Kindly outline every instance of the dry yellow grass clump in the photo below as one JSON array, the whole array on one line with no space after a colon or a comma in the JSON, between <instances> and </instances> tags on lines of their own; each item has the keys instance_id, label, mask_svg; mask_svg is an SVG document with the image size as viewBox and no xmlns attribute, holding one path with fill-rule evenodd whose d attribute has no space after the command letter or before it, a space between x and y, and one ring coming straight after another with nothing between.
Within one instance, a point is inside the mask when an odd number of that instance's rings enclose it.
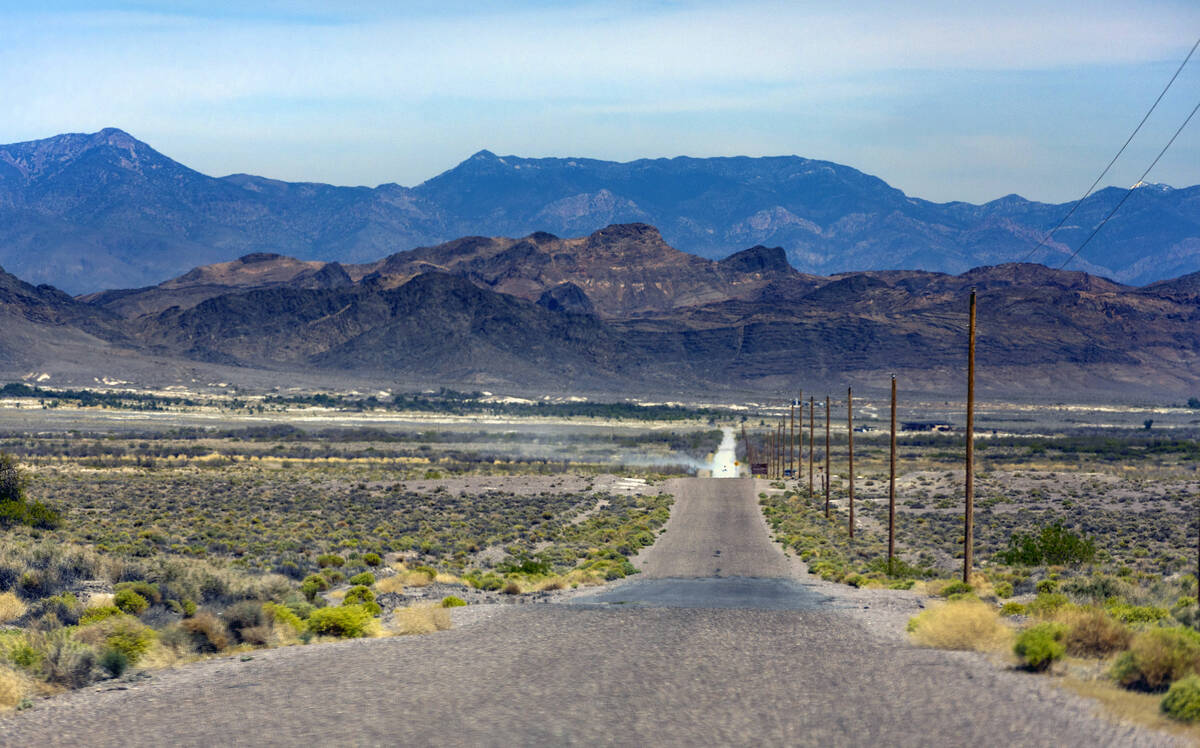
<instances>
[{"instance_id":1,"label":"dry yellow grass clump","mask_svg":"<svg viewBox=\"0 0 1200 748\"><path fill-rule=\"evenodd\" d=\"M422 605L396 609L393 616L393 625L397 633L403 635L432 633L437 631L446 630L452 626L449 611L438 606L428 605Z\"/></svg>"},{"instance_id":2,"label":"dry yellow grass clump","mask_svg":"<svg viewBox=\"0 0 1200 748\"><path fill-rule=\"evenodd\" d=\"M1013 633L1002 621L992 606L977 600L958 600L930 608L910 620L908 628L914 642L922 646L944 649L980 651L995 651L1010 647Z\"/></svg>"},{"instance_id":3,"label":"dry yellow grass clump","mask_svg":"<svg viewBox=\"0 0 1200 748\"><path fill-rule=\"evenodd\" d=\"M20 674L6 667L0 666L0 711L7 711L16 707L27 694L27 684Z\"/></svg>"},{"instance_id":4,"label":"dry yellow grass clump","mask_svg":"<svg viewBox=\"0 0 1200 748\"><path fill-rule=\"evenodd\" d=\"M27 608L25 604L12 592L0 593L0 624L8 623L21 617L26 612Z\"/></svg>"}]
</instances>

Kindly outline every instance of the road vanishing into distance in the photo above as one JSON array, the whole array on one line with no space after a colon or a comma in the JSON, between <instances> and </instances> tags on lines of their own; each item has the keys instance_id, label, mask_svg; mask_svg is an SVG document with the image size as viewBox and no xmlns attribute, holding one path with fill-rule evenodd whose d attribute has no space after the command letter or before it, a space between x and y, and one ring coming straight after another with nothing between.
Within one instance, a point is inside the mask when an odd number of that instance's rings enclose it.
<instances>
[{"instance_id":1,"label":"road vanishing into distance","mask_svg":"<svg viewBox=\"0 0 1200 748\"><path fill-rule=\"evenodd\" d=\"M1005 671L975 655L919 649L879 630L861 601L850 603L829 586L798 578L792 562L770 540L750 478L673 480L676 502L664 536L638 560L644 572L632 580L552 604L494 606L475 622L436 634L275 649L157 672L148 679L67 694L0 722L0 745L489 745L618 745L1025 746L1168 745L1170 737L1108 722L1094 715L1094 706L1049 685L1046 678Z\"/></svg>"}]
</instances>

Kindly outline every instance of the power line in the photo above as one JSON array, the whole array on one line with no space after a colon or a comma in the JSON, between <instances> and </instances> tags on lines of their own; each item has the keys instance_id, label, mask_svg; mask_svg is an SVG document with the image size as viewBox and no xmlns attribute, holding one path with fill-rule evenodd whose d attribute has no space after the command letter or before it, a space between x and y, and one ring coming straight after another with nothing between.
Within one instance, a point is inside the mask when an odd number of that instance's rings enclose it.
<instances>
[{"instance_id":1,"label":"power line","mask_svg":"<svg viewBox=\"0 0 1200 748\"><path fill-rule=\"evenodd\" d=\"M1191 112L1136 183L1127 190L1125 194L1117 204L1096 227L1083 243L1059 266L1061 271L1071 260L1075 258L1116 212L1139 186L1180 134L1200 108L1200 101Z\"/></svg>"},{"instance_id":2,"label":"power line","mask_svg":"<svg viewBox=\"0 0 1200 748\"><path fill-rule=\"evenodd\" d=\"M1020 262L1026 262L1051 239L1057 230L1061 228L1082 203L1093 191L1123 153L1154 111L1200 45L1200 37L1196 42L1144 116L1112 159L1088 189L1072 206L1059 222L1045 236Z\"/></svg>"}]
</instances>

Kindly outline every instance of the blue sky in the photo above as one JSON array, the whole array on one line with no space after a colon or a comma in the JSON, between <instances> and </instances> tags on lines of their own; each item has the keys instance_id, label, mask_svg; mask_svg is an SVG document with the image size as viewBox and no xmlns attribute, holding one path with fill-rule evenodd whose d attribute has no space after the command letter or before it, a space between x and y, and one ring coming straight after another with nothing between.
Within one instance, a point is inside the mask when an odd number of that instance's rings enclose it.
<instances>
[{"instance_id":1,"label":"blue sky","mask_svg":"<svg viewBox=\"0 0 1200 748\"><path fill-rule=\"evenodd\" d=\"M1040 200L1067 201L1079 196L1121 144L1200 34L1200 2L1082 3L919 3L878 2L842 3L516 2L66 2L0 2L0 83L8 106L0 124L0 143L118 126L192 168L214 175L243 171L281 179L342 184L419 183L483 148L504 154L632 159L641 157L794 154L844 163L874 174L916 197L981 202L1014 192ZM1200 98L1199 53L1105 183L1126 186L1134 181ZM1200 122L1195 120L1149 178L1178 186L1200 183Z\"/></svg>"}]
</instances>

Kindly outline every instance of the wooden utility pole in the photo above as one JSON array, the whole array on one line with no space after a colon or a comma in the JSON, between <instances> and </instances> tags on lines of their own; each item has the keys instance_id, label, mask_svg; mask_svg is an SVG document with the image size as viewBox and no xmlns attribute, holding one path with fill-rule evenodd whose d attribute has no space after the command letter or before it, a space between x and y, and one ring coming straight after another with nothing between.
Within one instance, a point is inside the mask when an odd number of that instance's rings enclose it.
<instances>
[{"instance_id":1,"label":"wooden utility pole","mask_svg":"<svg viewBox=\"0 0 1200 748\"><path fill-rule=\"evenodd\" d=\"M848 528L849 536L852 540L854 536L854 482L855 478L854 463L854 447L852 405L852 388L848 388L847 405L848 440L848 497L849 517Z\"/></svg>"},{"instance_id":2,"label":"wooden utility pole","mask_svg":"<svg viewBox=\"0 0 1200 748\"><path fill-rule=\"evenodd\" d=\"M791 477L795 478L795 412L796 400L793 398L790 408L790 424L788 466Z\"/></svg>"},{"instance_id":3,"label":"wooden utility pole","mask_svg":"<svg viewBox=\"0 0 1200 748\"><path fill-rule=\"evenodd\" d=\"M812 501L812 426L815 420L814 415L814 397L809 394L809 501ZM1195 598L1199 600L1200 598Z\"/></svg>"},{"instance_id":4,"label":"wooden utility pole","mask_svg":"<svg viewBox=\"0 0 1200 748\"><path fill-rule=\"evenodd\" d=\"M827 394L825 405L826 418L825 431L825 484L824 488L825 498L825 515L827 519L830 514L830 486L831 482L830 473L831 464L830 451L830 430L831 408L829 396Z\"/></svg>"},{"instance_id":5,"label":"wooden utility pole","mask_svg":"<svg viewBox=\"0 0 1200 748\"><path fill-rule=\"evenodd\" d=\"M964 551L963 582L968 584L973 562L973 510L974 488L974 396L976 317L976 292L973 288L970 295L968 361L968 381L966 427L966 460L964 530Z\"/></svg>"},{"instance_id":6,"label":"wooden utility pole","mask_svg":"<svg viewBox=\"0 0 1200 748\"><path fill-rule=\"evenodd\" d=\"M779 460L778 479L783 480L785 476L786 460L786 417L781 417L781 421L777 428L778 440L777 442L778 446Z\"/></svg>"},{"instance_id":7,"label":"wooden utility pole","mask_svg":"<svg viewBox=\"0 0 1200 748\"><path fill-rule=\"evenodd\" d=\"M795 444L796 454L795 464L793 470L793 477L797 482L797 487L799 487L800 474L803 472L803 425L804 421L803 417L804 413L803 402L803 391L801 390L796 401L799 413L799 435L797 439L796 432L793 432L793 440Z\"/></svg>"},{"instance_id":8,"label":"wooden utility pole","mask_svg":"<svg viewBox=\"0 0 1200 748\"><path fill-rule=\"evenodd\" d=\"M897 412L896 379L894 373L891 377L890 443L889 484L889 518L888 541L888 575L894 574L895 528L895 491L896 469L896 427L897 421L896 416Z\"/></svg>"}]
</instances>

